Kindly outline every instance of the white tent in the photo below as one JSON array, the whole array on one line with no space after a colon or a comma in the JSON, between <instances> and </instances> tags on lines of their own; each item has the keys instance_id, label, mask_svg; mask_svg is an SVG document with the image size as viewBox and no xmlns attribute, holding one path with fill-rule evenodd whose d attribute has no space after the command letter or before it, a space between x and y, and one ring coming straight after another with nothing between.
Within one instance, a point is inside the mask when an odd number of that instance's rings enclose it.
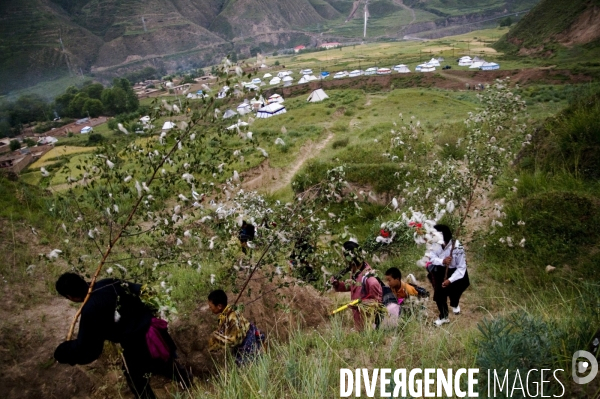
<instances>
[{"instance_id":1,"label":"white tent","mask_svg":"<svg viewBox=\"0 0 600 399\"><path fill-rule=\"evenodd\" d=\"M263 79L269 78L272 77L272 74L268 73L265 73L263 77Z\"/></svg>"},{"instance_id":2,"label":"white tent","mask_svg":"<svg viewBox=\"0 0 600 399\"><path fill-rule=\"evenodd\" d=\"M396 72L401 73L407 73L411 72L409 68L405 65L403 64L399 64L401 65L397 65L393 68Z\"/></svg>"},{"instance_id":3,"label":"white tent","mask_svg":"<svg viewBox=\"0 0 600 399\"><path fill-rule=\"evenodd\" d=\"M226 119L234 116L238 114L234 111L230 109L228 109L223 115L223 119Z\"/></svg>"},{"instance_id":4,"label":"white tent","mask_svg":"<svg viewBox=\"0 0 600 399\"><path fill-rule=\"evenodd\" d=\"M471 65L473 61L472 60L469 56L464 56L460 58L459 61L458 65L461 66L467 66Z\"/></svg>"},{"instance_id":5,"label":"white tent","mask_svg":"<svg viewBox=\"0 0 600 399\"><path fill-rule=\"evenodd\" d=\"M500 68L499 64L492 62L486 62L481 66L481 70L496 70Z\"/></svg>"},{"instance_id":6,"label":"white tent","mask_svg":"<svg viewBox=\"0 0 600 399\"><path fill-rule=\"evenodd\" d=\"M475 61L468 67L471 69L478 69L486 62L484 61Z\"/></svg>"},{"instance_id":7,"label":"white tent","mask_svg":"<svg viewBox=\"0 0 600 399\"><path fill-rule=\"evenodd\" d=\"M440 66L440 64L438 60L434 58L433 58L427 63L433 66Z\"/></svg>"},{"instance_id":8,"label":"white tent","mask_svg":"<svg viewBox=\"0 0 600 399\"><path fill-rule=\"evenodd\" d=\"M279 73L278 71L277 77L282 78L283 78L290 75L291 74L287 71L280 71Z\"/></svg>"},{"instance_id":9,"label":"white tent","mask_svg":"<svg viewBox=\"0 0 600 399\"><path fill-rule=\"evenodd\" d=\"M282 82L292 82L294 80L291 76L285 75L287 76L284 76L282 80L284 81Z\"/></svg>"},{"instance_id":10,"label":"white tent","mask_svg":"<svg viewBox=\"0 0 600 399\"><path fill-rule=\"evenodd\" d=\"M272 85L280 84L281 83L281 79L278 77L274 77L274 78L270 80L269 84Z\"/></svg>"},{"instance_id":11,"label":"white tent","mask_svg":"<svg viewBox=\"0 0 600 399\"><path fill-rule=\"evenodd\" d=\"M230 88L228 86L224 86L219 92L217 97L220 99L226 97L226 95Z\"/></svg>"},{"instance_id":12,"label":"white tent","mask_svg":"<svg viewBox=\"0 0 600 399\"><path fill-rule=\"evenodd\" d=\"M162 129L163 130L169 130L175 127L175 124L173 122L167 121L163 124Z\"/></svg>"},{"instance_id":13,"label":"white tent","mask_svg":"<svg viewBox=\"0 0 600 399\"><path fill-rule=\"evenodd\" d=\"M367 75L375 75L377 72L378 67L371 67L367 69L366 70L364 74Z\"/></svg>"},{"instance_id":14,"label":"white tent","mask_svg":"<svg viewBox=\"0 0 600 399\"><path fill-rule=\"evenodd\" d=\"M241 115L244 115L251 112L252 110L252 108L249 103L243 103L237 106L237 113Z\"/></svg>"},{"instance_id":15,"label":"white tent","mask_svg":"<svg viewBox=\"0 0 600 399\"><path fill-rule=\"evenodd\" d=\"M269 104L274 103L283 103L284 101L283 97L282 97L278 94L274 94L268 98L268 102Z\"/></svg>"},{"instance_id":16,"label":"white tent","mask_svg":"<svg viewBox=\"0 0 600 399\"><path fill-rule=\"evenodd\" d=\"M308 102L320 102L330 97L321 89L317 89L311 93L307 99Z\"/></svg>"},{"instance_id":17,"label":"white tent","mask_svg":"<svg viewBox=\"0 0 600 399\"><path fill-rule=\"evenodd\" d=\"M275 115L286 113L285 105L284 107L282 104L276 103L272 103L258 110L257 115L258 118L269 118Z\"/></svg>"},{"instance_id":18,"label":"white tent","mask_svg":"<svg viewBox=\"0 0 600 399\"><path fill-rule=\"evenodd\" d=\"M420 72L430 72L435 71L435 66L429 65L431 64L425 63L427 64L422 64L418 65L415 69L415 71Z\"/></svg>"},{"instance_id":19,"label":"white tent","mask_svg":"<svg viewBox=\"0 0 600 399\"><path fill-rule=\"evenodd\" d=\"M310 80L306 77L308 76L303 76L298 82L298 84L304 84L309 82Z\"/></svg>"}]
</instances>

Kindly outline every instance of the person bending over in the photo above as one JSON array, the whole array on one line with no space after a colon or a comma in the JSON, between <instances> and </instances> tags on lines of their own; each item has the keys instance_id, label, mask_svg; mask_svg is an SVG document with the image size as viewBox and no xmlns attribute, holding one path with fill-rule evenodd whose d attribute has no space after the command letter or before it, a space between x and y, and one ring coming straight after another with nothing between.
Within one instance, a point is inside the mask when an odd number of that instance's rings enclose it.
<instances>
[{"instance_id":1,"label":"person bending over","mask_svg":"<svg viewBox=\"0 0 600 399\"><path fill-rule=\"evenodd\" d=\"M156 398L149 384L150 373L162 374L189 387L191 382L191 375L176 362L176 347L167 330L167 322L153 317L153 311L139 299L141 285L111 278L97 281L88 301L84 305L81 313L78 334L76 339L61 343L54 352L54 358L60 363L73 365L90 363L99 358L102 352L105 340L120 344L123 350L123 370L129 387L137 398L151 399ZM56 289L58 293L73 302L82 303L89 289L89 285L80 275L73 273L63 273L56 282Z\"/></svg>"},{"instance_id":2,"label":"person bending over","mask_svg":"<svg viewBox=\"0 0 600 399\"><path fill-rule=\"evenodd\" d=\"M360 248L358 244L352 241L348 241L343 244L344 254L351 272L351 280L339 281L333 276L330 281L333 287L336 292L346 292L350 290L351 300L361 299L361 305L352 307L355 326L356 331L361 331L365 328L373 324L378 325L378 322L385 313L385 307L382 311L382 302L383 290L379 281L375 276L374 271L366 261L364 261L360 253Z\"/></svg>"},{"instance_id":3,"label":"person bending over","mask_svg":"<svg viewBox=\"0 0 600 399\"><path fill-rule=\"evenodd\" d=\"M208 297L208 305L213 314L218 315L218 325L217 330L212 333L209 339L209 351L215 353L224 350L231 350L237 364L242 365L253 359L260 350L265 340L265 336L237 310L228 305L228 299L226 293L222 290L213 290Z\"/></svg>"}]
</instances>

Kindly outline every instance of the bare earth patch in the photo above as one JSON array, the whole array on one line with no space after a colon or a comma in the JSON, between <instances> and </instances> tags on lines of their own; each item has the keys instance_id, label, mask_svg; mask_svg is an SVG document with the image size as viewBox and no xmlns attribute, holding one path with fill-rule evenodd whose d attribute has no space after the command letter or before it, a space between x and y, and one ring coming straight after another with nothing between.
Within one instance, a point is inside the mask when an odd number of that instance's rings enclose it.
<instances>
[{"instance_id":1,"label":"bare earth patch","mask_svg":"<svg viewBox=\"0 0 600 399\"><path fill-rule=\"evenodd\" d=\"M259 190L265 192L272 193L281 189L290 184L294 176L300 169L308 159L315 157L331 140L335 136L330 132L329 135L322 141L318 143L310 142L304 145L300 150L296 159L291 165L284 169L272 168L269 164L268 159L264 161L261 165L248 171L243 174L244 180L241 186L247 190Z\"/></svg>"}]
</instances>

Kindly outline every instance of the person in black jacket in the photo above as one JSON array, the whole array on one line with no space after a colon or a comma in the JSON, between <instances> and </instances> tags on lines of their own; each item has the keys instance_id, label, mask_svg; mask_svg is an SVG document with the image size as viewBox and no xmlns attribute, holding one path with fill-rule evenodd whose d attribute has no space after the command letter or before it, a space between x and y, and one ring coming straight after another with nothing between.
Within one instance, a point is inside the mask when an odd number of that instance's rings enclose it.
<instances>
[{"instance_id":1,"label":"person in black jacket","mask_svg":"<svg viewBox=\"0 0 600 399\"><path fill-rule=\"evenodd\" d=\"M243 253L246 254L248 246L247 242L254 240L255 234L255 226L242 220L242 224L240 228L239 234L239 238L242 248Z\"/></svg>"},{"instance_id":2,"label":"person in black jacket","mask_svg":"<svg viewBox=\"0 0 600 399\"><path fill-rule=\"evenodd\" d=\"M165 321L153 317L153 311L139 299L141 285L115 279L104 279L96 282L89 299L82 309L77 339L63 342L55 350L54 357L60 363L73 365L90 363L99 358L102 352L105 340L120 344L123 350L123 369L128 385L137 398L151 399L156 398L149 384L150 374L155 373L164 375L188 386L191 378L187 371L176 362L175 344L167 332ZM81 303L87 294L90 285L79 275L74 273L63 273L56 282L56 289L61 295L74 302Z\"/></svg>"}]
</instances>

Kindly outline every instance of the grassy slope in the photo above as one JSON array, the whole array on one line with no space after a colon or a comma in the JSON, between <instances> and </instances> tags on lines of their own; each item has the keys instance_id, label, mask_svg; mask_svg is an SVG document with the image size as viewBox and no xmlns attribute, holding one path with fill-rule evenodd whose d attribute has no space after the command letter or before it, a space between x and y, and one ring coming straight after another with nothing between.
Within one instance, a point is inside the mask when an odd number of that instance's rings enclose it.
<instances>
[{"instance_id":1,"label":"grassy slope","mask_svg":"<svg viewBox=\"0 0 600 399\"><path fill-rule=\"evenodd\" d=\"M551 196L539 205L548 192L571 193L577 197L598 198L597 185L570 176L548 179L548 174L536 175L537 171L507 171L507 189L515 176L519 178L517 197L506 189L497 192L498 200L512 201L508 220L515 222L525 216L528 239L533 245L517 257L511 250L473 245L469 250L472 286L465 296L463 315L442 332L431 327L430 319L410 318L397 332L378 332L361 335L349 333L351 322L347 314L318 332L299 332L289 343L273 344L271 353L251 368L218 376L196 392L195 397L280 397L286 392L292 397L328 397L336 395L339 367L469 367L476 364L477 339L481 338L476 324L487 315L498 318L515 311L558 323L560 328L569 325L573 332L560 355L566 359L572 346L582 344L578 339L599 322L589 308L598 291L596 277L586 273L586 268L594 270L597 257L590 257L590 263L564 260L565 252L548 252L557 236L540 241L547 232L536 229L537 221L546 214L560 215L565 209L558 196ZM256 121L251 128L261 146L267 149L274 166L286 166L306 140L320 140L327 129L335 134L335 139L317 158L329 163L336 158L359 165L356 170L373 171L373 163L382 164L381 153L387 149L383 141L402 111L405 121L412 116L433 131L429 139L440 146L455 140L460 131L454 128L476 104L472 94L425 89L406 89L380 93L365 93L361 91L330 91L331 99L321 104L305 104L304 96L287 100L288 114L267 120ZM530 104L529 110L536 119L545 118L566 104L569 88L536 87L523 93ZM193 309L208 288L197 273L174 268L172 272L177 282L174 295L183 311ZM353 231L363 240L370 235L381 220L392 216L380 207L373 207L365 215L348 220ZM392 257L379 267L399 266L405 274L411 272L425 283L424 272L414 264L422 250L411 245L403 248L400 256ZM31 278L22 270L35 255L27 254L28 258L14 263L4 271L14 278ZM24 201L3 206L5 221L18 212ZM51 245L55 244L56 220L53 226L43 227L44 239ZM4 201L10 201L18 187L6 184L2 193ZM555 274L543 273L548 257L559 267ZM290 147L286 153L272 143L281 135ZM593 250L595 245L587 243L584 248L571 243L569 251ZM362 173L363 182L376 183L378 176ZM248 157L251 167L263 159L257 154ZM45 206L34 208L33 216L45 214ZM335 141L347 139L349 143L333 149ZM581 217L585 228L586 218L572 209L574 217ZM522 231L508 230L498 233L514 235ZM287 126L287 136L280 134L281 125ZM82 135L69 140L81 145ZM107 131L102 133L108 140L116 135ZM341 304L346 296L334 296L334 300ZM569 233L582 234L579 225ZM207 273L219 273L213 264ZM553 224L558 232L565 225ZM435 314L430 302L430 315ZM560 217L551 219L558 224Z\"/></svg>"},{"instance_id":2,"label":"grassy slope","mask_svg":"<svg viewBox=\"0 0 600 399\"><path fill-rule=\"evenodd\" d=\"M351 322L348 313L334 319L323 331L299 332L287 343L272 343L270 352L252 367L219 375L196 390L193 397L279 397L286 392L291 397L328 397L335 395L339 382L339 368L374 367L407 368L444 367L470 367L476 365L477 342L481 338L476 324L486 316L500 317L514 311L557 322L561 329L566 325L586 336L590 325L596 325L585 307L594 291L593 282L575 284L564 278L582 275L575 264L550 276L543 272L543 257L533 266L528 256L514 256L504 249L489 250L474 246L469 251L472 284L463 301L464 314L441 332L430 326L433 303L429 304L429 318L421 316L417 307L415 314L407 318L398 331L389 332L381 331L359 335L348 332ZM393 121L399 121L399 110L407 120L410 116L442 134L430 138L435 141L452 139L455 133L450 127L476 105L473 98L460 93L413 89L371 94L354 91L332 91L330 101L336 105L329 109L326 104L305 104L303 98L288 99L289 113L280 117L257 122L252 127L261 143L270 152L274 162L285 166L286 156L270 146L281 125L286 125L291 146L301 145L303 139L318 139L320 130L302 130L307 125L328 128L340 139L349 138L349 145L336 149L329 147L320 155L321 159L343 158L350 162L372 158L376 162L384 144L374 144L374 138L384 138ZM208 287L198 288L203 283L197 273L173 268L175 287L174 295L184 312L197 306L197 299ZM381 271L390 266L399 266L404 273L414 273L420 281L425 282L424 272L413 263L420 255L421 249L410 245L402 248L401 256L392 257L378 267ZM373 214L348 221L361 239L366 238L377 221L376 217L391 217L387 212L378 207ZM527 197L533 186L522 175L518 192ZM564 357L572 346L580 344L579 338L573 336L565 341ZM333 118L326 111L334 111L342 107L354 113ZM5 271L14 276L23 276L22 265ZM3 184L8 190L2 194L7 201L15 187ZM345 301L345 295L332 297L337 304ZM362 128L350 128L353 120L362 123ZM41 227L44 237L55 229ZM533 189L537 192L548 190L547 185ZM37 207L35 213L45 213L45 207ZM212 264L207 273L219 273ZM572 183L562 188L576 191ZM500 191L499 196L510 197L508 193ZM544 115L549 110L540 110L538 115ZM533 213L528 223L540 214ZM53 246L55 239L49 238L49 244ZM350 148L367 150L359 153ZM3 206L6 211L16 207ZM538 103L534 101L531 108L535 109ZM24 259L16 265L27 264ZM558 212L548 207L545 211ZM292 132L301 133L296 138ZM510 220L520 215L510 215Z\"/></svg>"}]
</instances>

